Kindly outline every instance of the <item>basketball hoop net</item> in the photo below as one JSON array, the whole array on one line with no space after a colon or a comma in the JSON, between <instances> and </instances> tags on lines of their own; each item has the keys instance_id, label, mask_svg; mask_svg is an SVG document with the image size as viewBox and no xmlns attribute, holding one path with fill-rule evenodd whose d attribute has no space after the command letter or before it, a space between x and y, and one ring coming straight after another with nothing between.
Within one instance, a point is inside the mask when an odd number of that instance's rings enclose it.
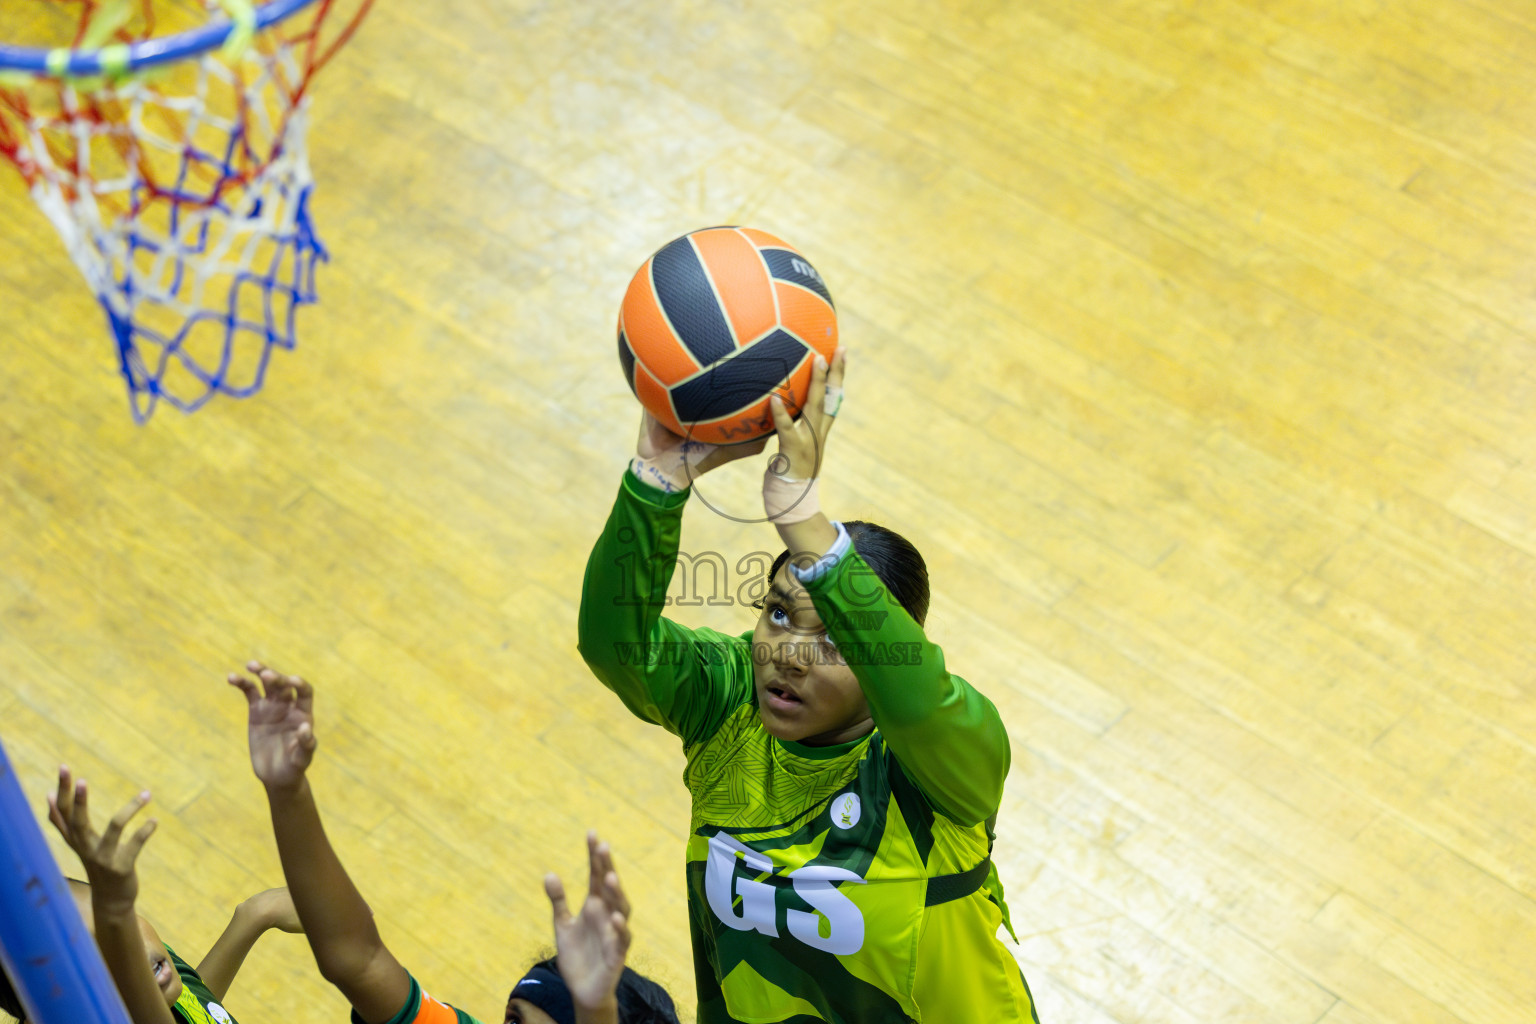
<instances>
[{"instance_id":1,"label":"basketball hoop net","mask_svg":"<svg viewBox=\"0 0 1536 1024\"><path fill-rule=\"evenodd\" d=\"M331 16L337 0L273 0L256 8L247 0L208 0L203 22L177 34L155 37L156 25L203 12L174 0L46 0L57 9L80 9L71 48L53 50L0 47L0 151L17 167L108 316L135 421L145 423L161 399L189 413L217 394L246 398L260 388L273 347L293 349L295 310L315 300L314 266L328 256L314 229L308 205L313 187L306 146L309 81L355 30L373 0L352 0L350 17Z\"/></svg>"}]
</instances>

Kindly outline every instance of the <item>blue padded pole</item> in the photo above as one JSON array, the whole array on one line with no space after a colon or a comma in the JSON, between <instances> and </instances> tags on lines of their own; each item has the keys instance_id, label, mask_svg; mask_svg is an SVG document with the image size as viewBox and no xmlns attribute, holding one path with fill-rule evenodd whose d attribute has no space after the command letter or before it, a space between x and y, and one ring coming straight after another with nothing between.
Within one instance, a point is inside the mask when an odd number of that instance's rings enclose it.
<instances>
[{"instance_id":1,"label":"blue padded pole","mask_svg":"<svg viewBox=\"0 0 1536 1024\"><path fill-rule=\"evenodd\" d=\"M3 746L0 742L0 960L33 1024L130 1024L130 1018L32 814Z\"/></svg>"}]
</instances>

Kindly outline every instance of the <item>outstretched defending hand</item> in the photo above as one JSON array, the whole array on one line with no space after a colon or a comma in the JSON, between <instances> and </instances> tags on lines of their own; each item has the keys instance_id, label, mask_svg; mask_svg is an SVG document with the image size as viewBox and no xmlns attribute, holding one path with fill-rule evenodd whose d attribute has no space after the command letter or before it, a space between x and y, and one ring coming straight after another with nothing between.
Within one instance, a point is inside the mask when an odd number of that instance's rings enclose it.
<instances>
[{"instance_id":1,"label":"outstretched defending hand","mask_svg":"<svg viewBox=\"0 0 1536 1024\"><path fill-rule=\"evenodd\" d=\"M269 790L291 788L299 784L312 760L317 744L313 723L313 688L300 677L281 674L253 660L247 667L260 682L232 672L227 681L245 693L249 707L248 736L253 771Z\"/></svg>"},{"instance_id":2,"label":"outstretched defending hand","mask_svg":"<svg viewBox=\"0 0 1536 1024\"><path fill-rule=\"evenodd\" d=\"M136 860L146 841L156 829L157 819L151 819L124 841L121 835L133 816L150 801L150 793L146 790L125 804L110 821L105 831L98 835L89 820L87 782L83 779L73 782L69 768L61 766L57 793L49 796L49 819L81 861L92 889L92 901L99 910L127 915L132 913L138 892Z\"/></svg>"},{"instance_id":3,"label":"outstretched defending hand","mask_svg":"<svg viewBox=\"0 0 1536 1024\"><path fill-rule=\"evenodd\" d=\"M561 879L552 873L545 877L545 888L552 905L559 971L577 1007L593 1011L616 1006L616 989L624 968L625 957L631 941L629 926L630 905L614 869L609 844L599 841L595 832L589 832L587 839L589 851L589 894L575 917L570 913Z\"/></svg>"}]
</instances>

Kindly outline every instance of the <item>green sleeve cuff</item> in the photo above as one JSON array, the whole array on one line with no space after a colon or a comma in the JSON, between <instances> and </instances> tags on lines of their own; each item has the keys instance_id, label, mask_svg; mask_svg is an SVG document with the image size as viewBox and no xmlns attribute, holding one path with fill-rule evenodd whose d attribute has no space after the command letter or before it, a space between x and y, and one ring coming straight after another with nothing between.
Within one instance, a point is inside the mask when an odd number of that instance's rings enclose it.
<instances>
[{"instance_id":1,"label":"green sleeve cuff","mask_svg":"<svg viewBox=\"0 0 1536 1024\"><path fill-rule=\"evenodd\" d=\"M641 480L627 467L623 473L623 490L639 501L659 508L668 509L678 508L685 504L691 492L691 488L670 493Z\"/></svg>"},{"instance_id":2,"label":"green sleeve cuff","mask_svg":"<svg viewBox=\"0 0 1536 1024\"><path fill-rule=\"evenodd\" d=\"M835 520L832 524L837 531L837 538L825 554L813 564L802 570L792 562L788 563L788 569L800 583L807 584L829 573L847 553L851 547L851 538L843 524Z\"/></svg>"}]
</instances>

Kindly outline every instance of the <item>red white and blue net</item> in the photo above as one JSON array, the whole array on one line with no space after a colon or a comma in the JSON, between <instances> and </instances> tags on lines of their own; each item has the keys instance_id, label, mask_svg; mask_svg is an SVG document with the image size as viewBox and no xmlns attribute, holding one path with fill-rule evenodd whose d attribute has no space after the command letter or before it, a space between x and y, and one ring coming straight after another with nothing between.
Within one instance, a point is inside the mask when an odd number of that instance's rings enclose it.
<instances>
[{"instance_id":1,"label":"red white and blue net","mask_svg":"<svg viewBox=\"0 0 1536 1024\"><path fill-rule=\"evenodd\" d=\"M168 38L156 34L156 24L187 17L189 5L137 0L48 0L54 8L78 9L75 40L46 55L44 71L10 71L0 78L0 149L15 165L106 313L134 418L143 423L161 401L191 412L218 394L245 398L261 387L273 349L294 347L296 309L315 300L315 263L328 258L311 219L312 178L306 147L309 81L356 27L370 1L356 2L332 25L333 0L285 0L258 8L232 0L209 4L204 25ZM168 43L142 64L135 60L155 38ZM174 43L190 39L205 49L177 57ZM287 19L261 28L250 17L259 12ZM221 48L218 42L233 32L233 44Z\"/></svg>"}]
</instances>

